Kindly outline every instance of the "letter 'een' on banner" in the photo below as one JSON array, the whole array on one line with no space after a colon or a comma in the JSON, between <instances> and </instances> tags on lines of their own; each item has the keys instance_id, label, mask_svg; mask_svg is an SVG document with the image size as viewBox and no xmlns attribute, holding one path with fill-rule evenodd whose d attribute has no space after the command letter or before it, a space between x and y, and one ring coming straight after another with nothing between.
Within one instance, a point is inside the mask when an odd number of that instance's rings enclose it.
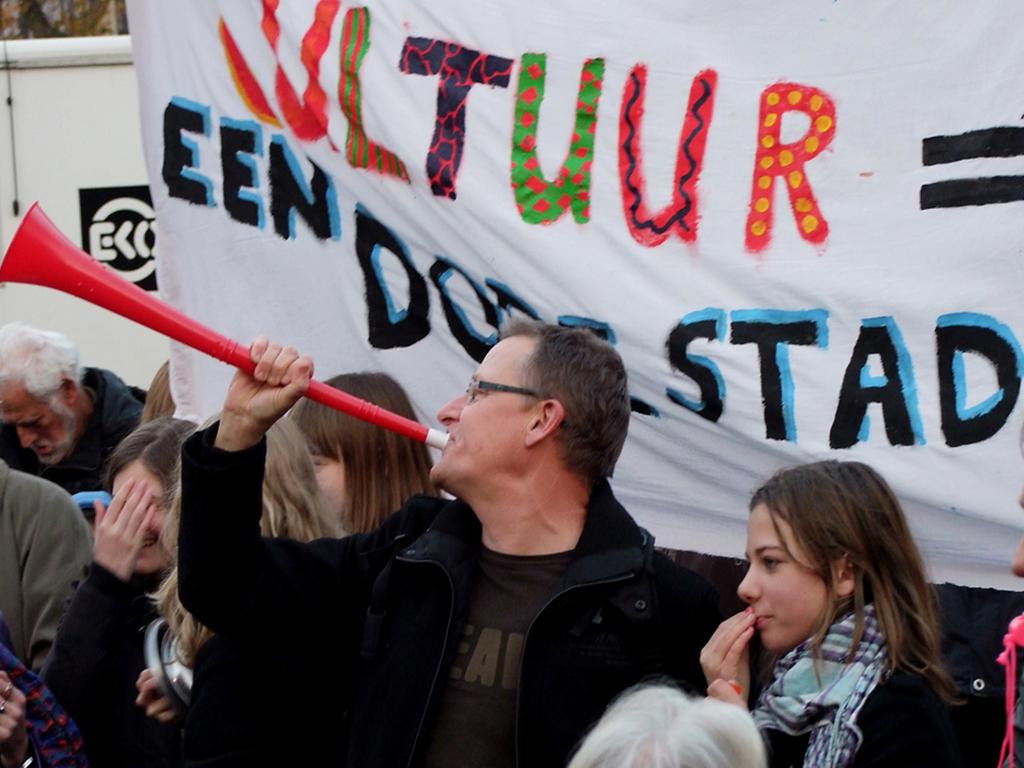
<instances>
[{"instance_id":1,"label":"letter 'een' on banner","mask_svg":"<svg viewBox=\"0 0 1024 768\"><path fill-rule=\"evenodd\" d=\"M717 5L690 0L656 11L596 0L582 14L530 1L493 7L452 0L430 9L310 0L252 7L229 3L129 4L146 148L160 235L158 266L164 297L185 312L239 340L265 333L313 354L319 375L382 368L404 383L426 422L464 385L512 315L586 327L618 347L629 369L633 412L629 439L613 480L618 496L663 545L726 555L742 554L748 493L779 466L820 458L859 459L879 467L903 499L935 580L1012 587L1006 566L1019 531L1021 338L1024 321L1019 243L1024 241L1024 135L1016 74L1024 70L1024 36L1015 2L999 0L979 10L946 0L929 6L929 18L883 0L857 4ZM175 348L176 397L185 412L201 418L218 410L230 371Z\"/></svg>"}]
</instances>

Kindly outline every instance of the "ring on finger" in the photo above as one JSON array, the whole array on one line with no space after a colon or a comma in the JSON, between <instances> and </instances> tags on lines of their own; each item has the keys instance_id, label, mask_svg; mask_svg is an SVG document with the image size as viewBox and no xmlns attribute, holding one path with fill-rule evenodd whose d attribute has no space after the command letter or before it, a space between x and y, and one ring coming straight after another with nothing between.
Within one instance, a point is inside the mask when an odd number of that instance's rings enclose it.
<instances>
[{"instance_id":1,"label":"ring on finger","mask_svg":"<svg viewBox=\"0 0 1024 768\"><path fill-rule=\"evenodd\" d=\"M9 696L13 689L13 682L9 680L2 694L0 694L0 698L5 700L9 698Z\"/></svg>"},{"instance_id":2,"label":"ring on finger","mask_svg":"<svg viewBox=\"0 0 1024 768\"><path fill-rule=\"evenodd\" d=\"M0 698L0 714L1 714L5 711L7 703L7 700L5 699Z\"/></svg>"}]
</instances>

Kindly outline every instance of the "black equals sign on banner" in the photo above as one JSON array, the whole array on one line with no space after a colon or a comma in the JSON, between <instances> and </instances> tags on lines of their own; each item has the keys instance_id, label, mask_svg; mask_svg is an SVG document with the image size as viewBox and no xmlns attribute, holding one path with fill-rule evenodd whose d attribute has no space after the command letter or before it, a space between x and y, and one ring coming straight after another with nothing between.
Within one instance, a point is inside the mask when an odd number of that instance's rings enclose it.
<instances>
[{"instance_id":1,"label":"black equals sign on banner","mask_svg":"<svg viewBox=\"0 0 1024 768\"><path fill-rule=\"evenodd\" d=\"M949 136L936 136L925 138L922 143L923 165L928 166L948 164L967 159L1024 156L1024 127L995 127ZM1011 176L994 176L946 180L923 185L920 190L920 209L986 205L1024 200L1024 175Z\"/></svg>"}]
</instances>

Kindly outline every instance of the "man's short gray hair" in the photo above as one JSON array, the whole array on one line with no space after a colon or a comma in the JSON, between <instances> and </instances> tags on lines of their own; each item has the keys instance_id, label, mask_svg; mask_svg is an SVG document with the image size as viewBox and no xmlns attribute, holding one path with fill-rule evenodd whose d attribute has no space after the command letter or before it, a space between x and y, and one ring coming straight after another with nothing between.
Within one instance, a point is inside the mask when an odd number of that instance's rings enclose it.
<instances>
[{"instance_id":1,"label":"man's short gray hair","mask_svg":"<svg viewBox=\"0 0 1024 768\"><path fill-rule=\"evenodd\" d=\"M39 400L49 400L58 391L64 379L70 379L78 385L82 376L77 349L73 342L62 334L38 329L21 322L13 322L0 327L0 390L14 384L23 386L30 395Z\"/></svg>"},{"instance_id":2,"label":"man's short gray hair","mask_svg":"<svg viewBox=\"0 0 1024 768\"><path fill-rule=\"evenodd\" d=\"M615 701L585 740L567 768L764 768L767 762L764 742L750 714L742 708L713 699L693 698L666 684L632 688Z\"/></svg>"},{"instance_id":3,"label":"man's short gray hair","mask_svg":"<svg viewBox=\"0 0 1024 768\"><path fill-rule=\"evenodd\" d=\"M525 363L524 378L526 385L543 396L561 401L565 412L561 433L564 443L564 456L567 467L592 483L611 476L626 439L630 414L630 401L625 368L621 358L611 345L589 330L578 327L566 327L516 319L502 328L502 339L521 336L535 340L536 347Z\"/></svg>"}]
</instances>

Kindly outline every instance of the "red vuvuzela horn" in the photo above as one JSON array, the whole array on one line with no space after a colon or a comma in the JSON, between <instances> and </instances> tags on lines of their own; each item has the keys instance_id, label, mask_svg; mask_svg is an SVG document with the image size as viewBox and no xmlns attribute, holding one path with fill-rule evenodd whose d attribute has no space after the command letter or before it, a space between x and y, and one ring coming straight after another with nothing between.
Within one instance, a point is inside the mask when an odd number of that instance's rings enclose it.
<instances>
[{"instance_id":1,"label":"red vuvuzela horn","mask_svg":"<svg viewBox=\"0 0 1024 768\"><path fill-rule=\"evenodd\" d=\"M183 344L250 373L255 369L246 348L199 323L96 262L67 239L35 202L27 212L0 263L0 282L22 283L52 288L78 297L134 321ZM448 439L445 433L399 415L317 381L311 381L306 396L317 402L362 420L442 449Z\"/></svg>"}]
</instances>

